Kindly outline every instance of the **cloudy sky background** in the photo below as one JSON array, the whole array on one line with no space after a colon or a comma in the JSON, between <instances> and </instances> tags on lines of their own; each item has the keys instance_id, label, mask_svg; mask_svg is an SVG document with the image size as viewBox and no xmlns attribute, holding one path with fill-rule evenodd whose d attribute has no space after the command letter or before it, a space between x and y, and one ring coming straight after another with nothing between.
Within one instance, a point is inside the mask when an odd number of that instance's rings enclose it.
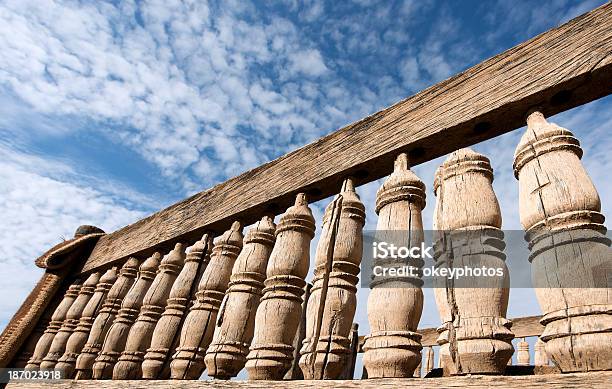
<instances>
[{"instance_id":1,"label":"cloudy sky background","mask_svg":"<svg viewBox=\"0 0 612 389\"><path fill-rule=\"evenodd\" d=\"M394 1L298 2L199 1L93 2L38 0L6 1L0 4L0 283L0 328L4 327L42 273L32 264L35 257L63 238L69 238L79 224L94 224L110 232L177 201L281 155L364 116L374 112L603 3L598 0L501 1L495 2ZM612 98L606 98L551 118L577 135L585 150L584 162L602 196L604 213L610 215L612 157L611 153ZM519 229L516 182L511 169L514 149L523 130L518 130L474 147L491 158L496 174L494 185L502 207L505 229ZM509 317L540 313L531 290L512 290ZM424 212L426 228L430 227L434 199L430 184L442 158L414 168L428 187L428 205ZM374 200L379 181L357 189L368 209L368 228L375 227ZM428 292L421 326L437 326L439 321L432 295ZM357 319L367 332L366 305L367 291L361 289ZM328 200L312 205L320 228L322 211Z\"/></svg>"}]
</instances>

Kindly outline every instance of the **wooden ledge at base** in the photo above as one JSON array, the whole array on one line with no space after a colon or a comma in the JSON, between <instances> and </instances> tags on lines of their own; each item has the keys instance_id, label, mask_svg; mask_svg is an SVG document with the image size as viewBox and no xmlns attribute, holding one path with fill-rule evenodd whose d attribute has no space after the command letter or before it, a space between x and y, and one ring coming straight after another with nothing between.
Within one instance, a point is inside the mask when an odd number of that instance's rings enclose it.
<instances>
[{"instance_id":1,"label":"wooden ledge at base","mask_svg":"<svg viewBox=\"0 0 612 389\"><path fill-rule=\"evenodd\" d=\"M446 388L487 388L491 387L508 388L569 388L612 388L612 371L603 372L518 376L471 376L422 379L418 378L406 379L380 379L358 380L321 381L195 381L166 380L150 381L117 380L101 381L76 381L68 380L41 382L30 382L11 383L6 387L12 389L24 388L55 389L63 388L78 389L103 388L116 389L145 389L158 388L162 389L228 388L293 388L315 389L330 388L369 388L373 389L407 387L439 389Z\"/></svg>"}]
</instances>

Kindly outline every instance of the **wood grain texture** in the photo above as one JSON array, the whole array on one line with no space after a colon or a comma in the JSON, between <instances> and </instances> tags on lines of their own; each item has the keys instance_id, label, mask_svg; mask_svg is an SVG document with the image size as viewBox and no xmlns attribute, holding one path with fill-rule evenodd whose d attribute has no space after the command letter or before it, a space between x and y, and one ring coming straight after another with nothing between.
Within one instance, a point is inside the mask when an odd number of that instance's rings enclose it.
<instances>
[{"instance_id":1,"label":"wood grain texture","mask_svg":"<svg viewBox=\"0 0 612 389\"><path fill-rule=\"evenodd\" d=\"M519 203L520 217L531 252L529 259L531 263L535 291L543 313L542 323L546 326L541 338L545 343L546 351L555 364L564 372L603 370L612 370L612 281L609 277L612 260L611 242L606 233L599 195L581 161L582 151L577 140L570 131L546 120L541 112L533 112L527 119L527 129L515 151L514 170L519 182Z\"/></svg>"},{"instance_id":2,"label":"wood grain texture","mask_svg":"<svg viewBox=\"0 0 612 389\"><path fill-rule=\"evenodd\" d=\"M304 389L345 388L378 389L409 387L425 389L464 388L482 389L494 387L501 388L540 389L544 387L552 389L574 388L578 389L607 388L612 387L612 372L597 372L593 373L585 373L515 376L480 376L458 377L391 379L351 380L336 381L332 380L280 381L265 381L265 387L271 389L279 388ZM255 381L175 381L125 381L104 381L104 388L111 389L185 389L208 388L246 389L261 388L263 383ZM58 380L60 381L10 383L6 388L13 389L58 389L62 388L79 389L91 389L100 387L100 381L80 381Z\"/></svg>"},{"instance_id":3,"label":"wood grain texture","mask_svg":"<svg viewBox=\"0 0 612 389\"><path fill-rule=\"evenodd\" d=\"M240 220L245 224L255 223L267 211L279 212L291 204L297 192L307 192L311 201L316 201L337 193L344 178L354 176L358 185L386 176L391 172L393 159L399 152L409 152L412 165L419 164L450 152L494 137L522 126L528 109L538 105L546 115L555 114L607 95L612 90L612 4L608 3L592 11L485 61L390 107L347 126L295 151L182 201L148 217L101 238L81 270L88 271L132 255L143 258L157 250L168 250L177 242L195 242L206 230L216 233L226 230L234 220Z\"/></svg>"},{"instance_id":4,"label":"wood grain texture","mask_svg":"<svg viewBox=\"0 0 612 389\"><path fill-rule=\"evenodd\" d=\"M422 278L410 275L393 277L384 275L373 277L367 303L367 313L371 332L365 339L363 364L369 378L407 378L413 376L414 371L421 361L421 350L420 335L416 332L423 308ZM420 246L424 240L422 211L425 206L425 184L410 170L408 155L402 152L396 159L393 172L384 182L377 192L376 201L376 211L378 215L375 239L379 242L390 242L399 247L409 247ZM374 258L374 266L380 266L384 269L400 269L407 265L420 270L424 264L423 258Z\"/></svg>"},{"instance_id":5,"label":"wood grain texture","mask_svg":"<svg viewBox=\"0 0 612 389\"><path fill-rule=\"evenodd\" d=\"M443 275L434 278L434 295L442 323L438 330L441 359L451 375L473 374L502 374L513 353L511 323L506 318L509 295L509 276L505 261L506 257L503 251L505 246L500 206L493 190L493 170L488 158L468 148L463 148L452 153L436 171L434 186L436 201L433 223L436 267L440 269L503 269L502 277L482 277L475 274L457 278L449 278Z\"/></svg>"}]
</instances>

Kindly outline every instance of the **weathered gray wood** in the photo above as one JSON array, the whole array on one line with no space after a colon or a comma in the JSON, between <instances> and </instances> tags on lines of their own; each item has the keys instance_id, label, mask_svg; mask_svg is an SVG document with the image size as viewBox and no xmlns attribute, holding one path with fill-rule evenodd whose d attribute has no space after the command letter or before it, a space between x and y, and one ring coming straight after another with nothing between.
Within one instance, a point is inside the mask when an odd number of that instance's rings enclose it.
<instances>
[{"instance_id":1,"label":"weathered gray wood","mask_svg":"<svg viewBox=\"0 0 612 389\"><path fill-rule=\"evenodd\" d=\"M221 307L224 296L229 284L232 268L243 246L242 224L234 221L231 228L218 239L213 248L210 262L203 274L199 283L195 301L190 310L183 325L180 336L180 343L172 357L171 368L171 378L176 379L198 379L205 368L204 357L213 337L217 316Z\"/></svg>"},{"instance_id":2,"label":"weathered gray wood","mask_svg":"<svg viewBox=\"0 0 612 389\"><path fill-rule=\"evenodd\" d=\"M183 266L186 257L182 243L177 243L172 251L164 257L160 264L157 274L143 300L141 309L137 319L130 329L125 347L113 369L113 379L138 379L142 377L142 371L141 367L145 353L149 346L157 323L164 311L172 286Z\"/></svg>"},{"instance_id":3,"label":"weathered gray wood","mask_svg":"<svg viewBox=\"0 0 612 389\"><path fill-rule=\"evenodd\" d=\"M403 387L427 389L439 389L462 388L485 389L493 387L514 389L561 389L572 388L579 389L608 388L612 387L612 372L596 372L592 373L557 374L530 376L477 376L461 377L390 379L338 381L332 380L320 381L316 380L294 381L267 381L265 387L271 389L289 388L294 389L351 388L374 389L399 388ZM104 382L104 388L111 389L195 389L202 388L253 389L262 387L261 382L245 381L175 381L124 381L118 380ZM61 380L57 381L12 383L8 385L8 389L96 389L100 387L100 382L94 381L77 381Z\"/></svg>"},{"instance_id":4,"label":"weathered gray wood","mask_svg":"<svg viewBox=\"0 0 612 389\"><path fill-rule=\"evenodd\" d=\"M128 259L122 267L118 278L111 288L102 307L93 324L87 341L77 359L75 368L77 379L90 379L92 376L92 367L96 358L102 347L103 341L113 322L124 298L134 283L138 272L139 261L133 257Z\"/></svg>"},{"instance_id":5,"label":"weathered gray wood","mask_svg":"<svg viewBox=\"0 0 612 389\"><path fill-rule=\"evenodd\" d=\"M28 362L25 368L29 370L34 370L38 369L42 360L47 354L55 336L63 323L69 310L79 293L82 286L79 282L75 282L68 289L64 297L52 315L50 323L37 343L32 356Z\"/></svg>"},{"instance_id":6,"label":"weathered gray wood","mask_svg":"<svg viewBox=\"0 0 612 389\"><path fill-rule=\"evenodd\" d=\"M246 368L249 378L253 380L281 380L291 366L294 349L293 343L302 315L303 292L310 262L310 244L315 232L315 222L308 204L305 194L300 193L296 197L294 206L290 207L280 219L276 231L276 241L267 266L265 286L256 315L254 337L247 359Z\"/></svg>"},{"instance_id":7,"label":"weathered gray wood","mask_svg":"<svg viewBox=\"0 0 612 389\"><path fill-rule=\"evenodd\" d=\"M351 359L351 329L357 303L356 297L358 277L360 270L363 242L362 231L365 221L365 208L356 192L351 178L347 178L339 195L326 209L323 220L323 226L316 252L313 287L308 301L306 335L301 351L300 367L306 379L340 379Z\"/></svg>"},{"instance_id":8,"label":"weathered gray wood","mask_svg":"<svg viewBox=\"0 0 612 389\"><path fill-rule=\"evenodd\" d=\"M440 356L450 374L503 374L506 364L513 354L511 323L506 317L509 294L509 276L505 261L501 211L492 185L493 171L488 158L465 147L452 153L436 172L434 186L436 201L433 224L436 268L476 268L503 269L503 277L464 276L458 279L441 276L434 279L434 293L442 324L439 329Z\"/></svg>"},{"instance_id":9,"label":"weathered gray wood","mask_svg":"<svg viewBox=\"0 0 612 389\"><path fill-rule=\"evenodd\" d=\"M546 115L555 114L609 94L612 89L612 4L608 3L601 7L506 51L392 106L345 127L311 144L196 195L100 239L83 268L85 272L132 255L144 257L156 250L169 250L177 241L194 242L206 231L221 232L228 228L232 221L238 219L247 224L257 222L265 212L282 210L291 204L296 193L306 191L312 202L336 194L344 177L355 176L357 186L390 174L393 159L400 152L410 152L411 163L415 165L517 128L524 124L524 117L529 107L540 106Z\"/></svg>"},{"instance_id":10,"label":"weathered gray wood","mask_svg":"<svg viewBox=\"0 0 612 389\"><path fill-rule=\"evenodd\" d=\"M275 232L276 226L271 216L265 216L249 230L244 240L244 246L235 262L226 294L223 315L218 318L218 328L215 332L213 343L209 346L205 359L205 363L208 370L208 376L221 379L228 379L237 375L244 367L251 342L254 336L255 316L263 290L268 261L275 242Z\"/></svg>"},{"instance_id":11,"label":"weathered gray wood","mask_svg":"<svg viewBox=\"0 0 612 389\"><path fill-rule=\"evenodd\" d=\"M363 363L369 378L405 378L413 376L414 371L421 361L421 352L420 335L416 332L423 308L422 279L418 276L407 275L401 277L375 276L371 283L372 289L368 298L368 317L371 333L365 338ZM402 152L396 159L393 172L378 190L376 198L376 210L378 217L376 239L381 242L390 242L399 247L418 247L424 240L422 217L422 211L425 206L425 184L410 170L408 155ZM424 263L422 259L387 258L382 260L376 257L374 266L383 266L387 269L400 268L408 264L420 270Z\"/></svg>"},{"instance_id":12,"label":"weathered gray wood","mask_svg":"<svg viewBox=\"0 0 612 389\"><path fill-rule=\"evenodd\" d=\"M544 315L541 321L546 327L540 338L546 345L546 351L555 364L564 372L603 370L612 370L612 281L609 276L612 259L612 252L601 212L601 202L597 191L580 160L582 152L578 141L569 130L547 122L542 113L536 111L529 115L527 122L527 130L516 149L514 164L515 174L519 181L519 206L521 223L524 227L531 252L530 258L537 297Z\"/></svg>"},{"instance_id":13,"label":"weathered gray wood","mask_svg":"<svg viewBox=\"0 0 612 389\"><path fill-rule=\"evenodd\" d=\"M64 353L66 345L71 335L79 323L81 316L89 301L94 294L96 286L101 276L100 272L95 272L90 275L83 284L78 295L68 311L65 320L55 336L47 354L40 365L40 369L53 369L59 359Z\"/></svg>"},{"instance_id":14,"label":"weathered gray wood","mask_svg":"<svg viewBox=\"0 0 612 389\"><path fill-rule=\"evenodd\" d=\"M64 353L55 366L55 369L63 371L66 378L71 378L73 375L77 358L86 343L95 318L98 314L110 289L117 278L117 268L113 267L105 272L100 279L92 296L85 307L79 320L78 324L68 339Z\"/></svg>"},{"instance_id":15,"label":"weathered gray wood","mask_svg":"<svg viewBox=\"0 0 612 389\"><path fill-rule=\"evenodd\" d=\"M143 378L148 379L160 379L169 377L169 363L173 346L176 347L180 328L188 312L187 308L195 292L198 276L205 270L209 263L212 246L212 238L209 234L205 234L191 249L185 260L185 264L181 272L172 286L165 310L157 324L153 333L150 347L145 355L142 366Z\"/></svg>"}]
</instances>

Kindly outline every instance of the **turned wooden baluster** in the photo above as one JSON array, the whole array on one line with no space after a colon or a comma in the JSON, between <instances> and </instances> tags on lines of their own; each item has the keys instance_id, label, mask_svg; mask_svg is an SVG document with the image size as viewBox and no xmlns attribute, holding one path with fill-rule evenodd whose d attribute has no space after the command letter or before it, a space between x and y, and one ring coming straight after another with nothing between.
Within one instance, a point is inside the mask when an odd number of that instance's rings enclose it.
<instances>
[{"instance_id":1,"label":"turned wooden baluster","mask_svg":"<svg viewBox=\"0 0 612 389\"><path fill-rule=\"evenodd\" d=\"M77 281L69 287L61 302L57 307L52 315L50 323L37 343L32 356L28 361L25 370L34 370L38 369L43 359L47 354L55 336L63 323L70 308L78 295L82 285Z\"/></svg>"},{"instance_id":2,"label":"turned wooden baluster","mask_svg":"<svg viewBox=\"0 0 612 389\"><path fill-rule=\"evenodd\" d=\"M492 186L493 172L488 158L469 149L461 149L451 154L436 173L434 188L437 199L434 221L434 229L437 233L435 254L436 266L440 268L473 268L502 269L503 275L499 277L467 276L455 280L444 276L436 278L436 287L434 291L438 308L443 324L438 330L441 357L450 374L502 374L514 351L512 344L513 334L510 330L511 322L505 318L509 294L509 278L505 262L503 233L500 229L502 222L500 208Z\"/></svg>"},{"instance_id":3,"label":"turned wooden baluster","mask_svg":"<svg viewBox=\"0 0 612 389\"><path fill-rule=\"evenodd\" d=\"M305 280L309 267L310 244L315 232L315 222L307 202L306 194L298 194L294 206L290 207L280 219L276 232L276 242L272 251L266 272L267 277L261 301L256 314L254 338L247 358L246 369L250 379L280 380L292 365L294 347L293 343L302 313L302 296L304 292Z\"/></svg>"},{"instance_id":4,"label":"turned wooden baluster","mask_svg":"<svg viewBox=\"0 0 612 389\"><path fill-rule=\"evenodd\" d=\"M137 379L142 377L141 365L146 351L150 344L155 327L165 308L172 286L183 266L186 257L182 243L177 243L172 251L163 258L160 264L156 275L143 300L139 315L136 321L131 327L126 342L125 347L113 369L113 379Z\"/></svg>"},{"instance_id":5,"label":"turned wooden baluster","mask_svg":"<svg viewBox=\"0 0 612 389\"><path fill-rule=\"evenodd\" d=\"M145 355L142 366L143 378L148 379L167 379L170 373L169 365L172 349L177 346L178 334L181 325L186 317L188 305L197 285L196 279L206 268L210 260L210 253L212 246L212 237L205 233L202 239L192 246L185 260L185 264L172 287L165 310L157 324L153 333L150 347Z\"/></svg>"},{"instance_id":6,"label":"turned wooden baluster","mask_svg":"<svg viewBox=\"0 0 612 389\"><path fill-rule=\"evenodd\" d=\"M226 231L218 240L214 246L209 264L203 274L199 284L195 302L186 318L181 331L180 343L171 363L171 378L176 379L198 379L205 369L204 358L207 349L212 339L218 312L227 289L233 265L242 248L243 242L242 227L239 222L234 222L230 230Z\"/></svg>"},{"instance_id":7,"label":"turned wooden baluster","mask_svg":"<svg viewBox=\"0 0 612 389\"><path fill-rule=\"evenodd\" d=\"M132 257L127 260L119 272L119 276L111 288L107 295L103 305L92 326L86 343L76 361L76 379L90 379L92 376L92 367L97 356L101 349L103 341L113 322L124 298L134 283L138 272L139 261Z\"/></svg>"},{"instance_id":8,"label":"turned wooden baluster","mask_svg":"<svg viewBox=\"0 0 612 389\"><path fill-rule=\"evenodd\" d=\"M522 366L526 366L530 365L530 356L529 343L526 342L524 338L522 340L517 343L517 365Z\"/></svg>"},{"instance_id":9,"label":"turned wooden baluster","mask_svg":"<svg viewBox=\"0 0 612 389\"><path fill-rule=\"evenodd\" d=\"M142 305L143 300L157 272L161 257L160 253L156 252L141 264L136 282L132 286L124 298L117 316L114 321L105 337L101 351L96 358L92 368L92 378L97 379L111 379L114 366L125 346L129 331L136 319Z\"/></svg>"},{"instance_id":10,"label":"turned wooden baluster","mask_svg":"<svg viewBox=\"0 0 612 389\"><path fill-rule=\"evenodd\" d=\"M422 280L418 277L373 277L368 303L368 319L370 324L371 334L367 336L363 347L365 352L363 362L369 378L399 377L412 377L415 369L421 360L421 336L416 331L422 312L423 305ZM402 153L396 159L393 173L387 179L377 192L376 211L378 215L377 230L377 241L391 242L399 246L413 247L420 246L424 239L422 219L422 210L425 205L425 186L410 169L407 155ZM400 259L394 261L386 258L383 262L386 268L405 266L407 263L419 269L423 266L423 259L410 260ZM378 259L373 265L379 265Z\"/></svg>"},{"instance_id":11,"label":"turned wooden baluster","mask_svg":"<svg viewBox=\"0 0 612 389\"><path fill-rule=\"evenodd\" d=\"M306 335L301 352L300 367L306 379L340 379L351 357L350 346L350 337L352 324L356 308L356 296L363 244L362 231L365 221L365 208L354 189L353 181L349 178L344 182L341 192L342 200L333 253L333 257L327 285L325 284L326 262L331 243L333 202L327 207L324 216L321 236L316 251L313 285L307 307L307 320ZM324 286L328 288L324 299L322 298ZM317 316L322 312L322 317Z\"/></svg>"},{"instance_id":12,"label":"turned wooden baluster","mask_svg":"<svg viewBox=\"0 0 612 389\"><path fill-rule=\"evenodd\" d=\"M534 347L534 365L537 366L548 366L549 364L549 359L545 349L545 343L538 337Z\"/></svg>"},{"instance_id":13,"label":"turned wooden baluster","mask_svg":"<svg viewBox=\"0 0 612 389\"><path fill-rule=\"evenodd\" d=\"M78 295L68 311L65 320L55 336L47 354L40 365L40 369L53 369L59 359L64 353L68 340L78 324L84 310L95 291L96 286L100 279L101 274L97 272L91 274L86 280L80 290Z\"/></svg>"},{"instance_id":14,"label":"turned wooden baluster","mask_svg":"<svg viewBox=\"0 0 612 389\"><path fill-rule=\"evenodd\" d=\"M236 376L245 365L250 344L254 334L255 316L264 285L266 268L275 240L275 225L271 216L265 216L249 230L244 239L244 246L234 265L228 289L226 294L223 315L219 317L220 327L216 330L212 344L209 346L205 359L208 375L215 378L226 379Z\"/></svg>"},{"instance_id":15,"label":"turned wooden baluster","mask_svg":"<svg viewBox=\"0 0 612 389\"><path fill-rule=\"evenodd\" d=\"M433 347L429 346L426 350L425 357L424 369L423 373L423 377L425 377L430 371L434 369L435 356L434 353Z\"/></svg>"},{"instance_id":16,"label":"turned wooden baluster","mask_svg":"<svg viewBox=\"0 0 612 389\"><path fill-rule=\"evenodd\" d=\"M73 378L76 360L87 340L95 318L99 312L107 295L108 292L117 278L117 268L113 267L104 273L100 279L92 296L83 311L78 324L69 338L63 355L55 366L55 369L63 370L65 378Z\"/></svg>"},{"instance_id":17,"label":"turned wooden baluster","mask_svg":"<svg viewBox=\"0 0 612 389\"><path fill-rule=\"evenodd\" d=\"M529 244L533 279L537 297L544 314L541 321L545 328L540 338L546 345L546 352L562 372L612 370L612 287L611 283L612 252L601 212L601 204L598 193L581 162L582 152L578 141L570 131L547 121L540 112L532 112L527 119L527 129L515 151L514 171L519 183L519 206L521 223L526 231L525 237Z\"/></svg>"}]
</instances>

